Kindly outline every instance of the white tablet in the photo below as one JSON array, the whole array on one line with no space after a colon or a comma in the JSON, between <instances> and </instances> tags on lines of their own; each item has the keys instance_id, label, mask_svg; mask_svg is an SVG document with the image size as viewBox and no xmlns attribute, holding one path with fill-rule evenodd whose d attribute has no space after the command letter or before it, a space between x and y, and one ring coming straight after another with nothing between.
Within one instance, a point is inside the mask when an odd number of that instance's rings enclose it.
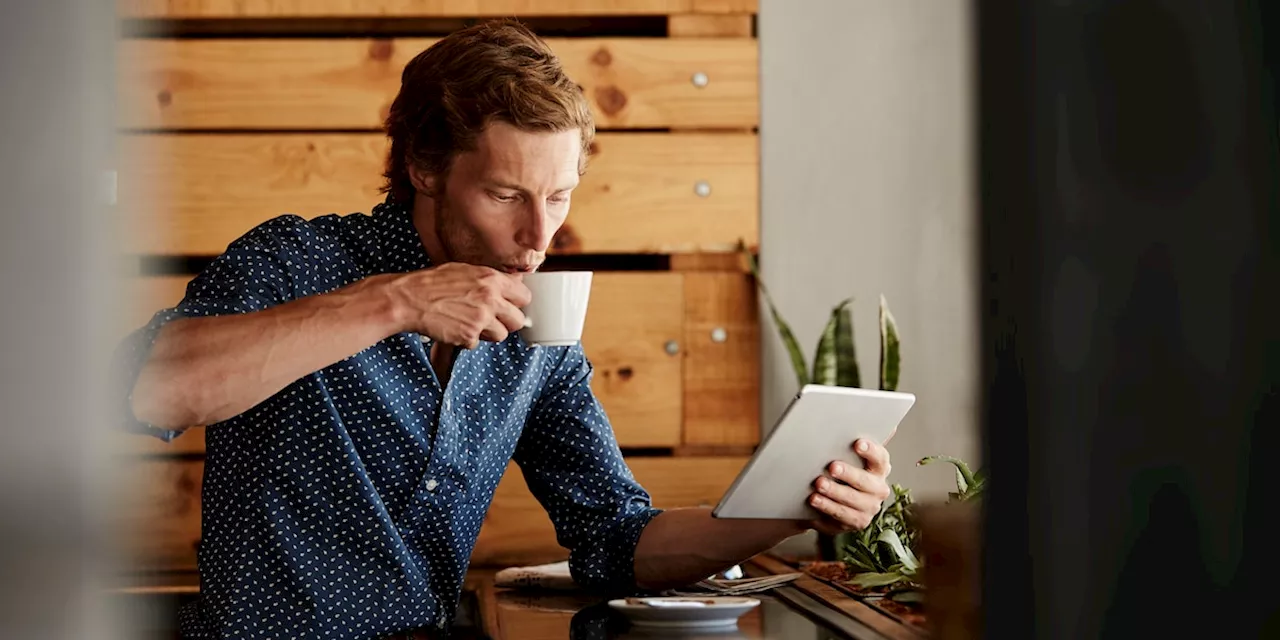
<instances>
[{"instance_id":1,"label":"white tablet","mask_svg":"<svg viewBox=\"0 0 1280 640\"><path fill-rule=\"evenodd\" d=\"M766 440L762 443L713 511L713 517L811 520L822 515L807 503L815 479L826 474L828 465L837 459L863 468L863 460L851 449L855 440L865 437L885 445L916 400L914 394L822 385L805 385L791 402Z\"/></svg>"}]
</instances>

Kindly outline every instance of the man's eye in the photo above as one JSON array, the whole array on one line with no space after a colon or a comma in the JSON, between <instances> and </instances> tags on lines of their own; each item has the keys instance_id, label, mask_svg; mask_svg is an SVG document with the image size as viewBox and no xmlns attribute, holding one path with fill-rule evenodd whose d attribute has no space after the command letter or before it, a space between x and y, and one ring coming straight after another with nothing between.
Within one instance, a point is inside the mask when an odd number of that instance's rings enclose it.
<instances>
[{"instance_id":1,"label":"man's eye","mask_svg":"<svg viewBox=\"0 0 1280 640\"><path fill-rule=\"evenodd\" d=\"M495 193L491 196L496 200L503 203L508 203L513 202L518 198L513 195L504 195Z\"/></svg>"},{"instance_id":2,"label":"man's eye","mask_svg":"<svg viewBox=\"0 0 1280 640\"><path fill-rule=\"evenodd\" d=\"M557 204L561 204L569 201L569 194L558 194L548 198L548 202Z\"/></svg>"}]
</instances>

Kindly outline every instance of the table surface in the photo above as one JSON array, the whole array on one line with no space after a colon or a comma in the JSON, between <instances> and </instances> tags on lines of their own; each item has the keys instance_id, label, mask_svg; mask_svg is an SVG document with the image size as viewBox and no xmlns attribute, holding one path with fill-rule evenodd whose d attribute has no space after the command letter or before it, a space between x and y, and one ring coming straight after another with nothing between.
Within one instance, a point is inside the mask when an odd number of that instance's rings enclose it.
<instances>
[{"instance_id":1,"label":"table surface","mask_svg":"<svg viewBox=\"0 0 1280 640\"><path fill-rule=\"evenodd\" d=\"M857 601L833 602L803 585L782 587L767 593L750 596L761 600L761 605L741 617L734 630L650 629L630 625L624 616L612 610L602 598L579 594L529 590L500 589L494 586L492 571L474 570L469 574L467 592L472 601L473 624L480 635L497 640L594 640L640 638L743 640L837 640L847 638L920 638L924 636L873 612L870 618L849 610L849 604L858 605ZM754 562L744 565L748 574L772 573L778 570L777 564L764 568Z\"/></svg>"},{"instance_id":2,"label":"table surface","mask_svg":"<svg viewBox=\"0 0 1280 640\"><path fill-rule=\"evenodd\" d=\"M495 569L474 568L470 570L453 637L462 640L489 638L496 640L599 640L652 638L681 639L703 638L721 640L828 640L859 639L920 640L928 636L857 599L849 597L822 581L806 574L790 584L753 597L761 600L761 605L741 617L735 630L709 630L631 627L624 616L612 610L602 598L580 593L503 589L494 586ZM120 596L191 598L198 592L198 578L185 574L160 585L153 578L138 584L123 583L111 591ZM164 622L176 623L173 612L152 611L154 603L138 611L156 618L140 638L176 638L176 628ZM765 554L741 565L749 576L794 572L795 566ZM134 608L146 603L132 600Z\"/></svg>"}]
</instances>

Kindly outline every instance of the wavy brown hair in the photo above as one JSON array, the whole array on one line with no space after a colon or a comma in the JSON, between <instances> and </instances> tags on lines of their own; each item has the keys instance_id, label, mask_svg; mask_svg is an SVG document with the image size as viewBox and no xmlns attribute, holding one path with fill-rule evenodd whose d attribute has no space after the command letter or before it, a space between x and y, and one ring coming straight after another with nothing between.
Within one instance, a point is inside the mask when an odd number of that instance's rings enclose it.
<instances>
[{"instance_id":1,"label":"wavy brown hair","mask_svg":"<svg viewBox=\"0 0 1280 640\"><path fill-rule=\"evenodd\" d=\"M394 200L412 204L414 189L407 170L411 163L435 175L446 175L457 153L476 149L477 139L491 122L502 121L526 131L557 132L576 128L582 130L581 172L596 129L582 88L568 78L560 62L548 45L523 25L513 20L496 20L478 24L450 34L417 55L402 71L401 87L390 108L384 127L391 142L382 192L390 192Z\"/></svg>"}]
</instances>

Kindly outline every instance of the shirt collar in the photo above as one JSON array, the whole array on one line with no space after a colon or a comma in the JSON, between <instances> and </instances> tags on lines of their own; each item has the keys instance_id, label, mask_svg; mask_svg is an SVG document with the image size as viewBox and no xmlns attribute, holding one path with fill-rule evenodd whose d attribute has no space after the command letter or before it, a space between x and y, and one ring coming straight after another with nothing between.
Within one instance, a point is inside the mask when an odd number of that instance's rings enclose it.
<instances>
[{"instance_id":1,"label":"shirt collar","mask_svg":"<svg viewBox=\"0 0 1280 640\"><path fill-rule=\"evenodd\" d=\"M431 267L431 262L422 244L422 240L413 224L411 211L389 194L385 200L373 208L373 217L381 249L383 265L386 272L405 272L425 269Z\"/></svg>"}]
</instances>

